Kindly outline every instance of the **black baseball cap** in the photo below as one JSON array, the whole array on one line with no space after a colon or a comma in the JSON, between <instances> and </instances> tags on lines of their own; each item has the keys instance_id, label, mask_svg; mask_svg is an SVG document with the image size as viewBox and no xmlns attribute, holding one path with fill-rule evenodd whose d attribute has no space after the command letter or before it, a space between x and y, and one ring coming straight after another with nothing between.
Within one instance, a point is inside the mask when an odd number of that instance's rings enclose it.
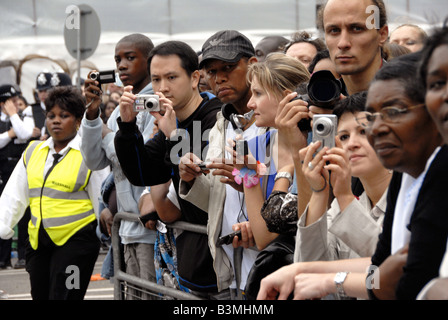
<instances>
[{"instance_id":1,"label":"black baseball cap","mask_svg":"<svg viewBox=\"0 0 448 320\"><path fill-rule=\"evenodd\" d=\"M250 40L245 36L239 32L234 30L224 30L216 33L206 40L202 48L202 59L198 68L203 68L205 61L212 59L216 59L228 62L238 62L243 56L250 57L255 56L255 50Z\"/></svg>"}]
</instances>

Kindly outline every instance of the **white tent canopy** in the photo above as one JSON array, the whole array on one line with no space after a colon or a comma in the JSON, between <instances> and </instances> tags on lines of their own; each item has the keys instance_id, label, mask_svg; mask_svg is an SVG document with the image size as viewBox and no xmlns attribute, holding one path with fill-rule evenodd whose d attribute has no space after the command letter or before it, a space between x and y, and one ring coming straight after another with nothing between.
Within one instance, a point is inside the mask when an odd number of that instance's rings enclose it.
<instances>
[{"instance_id":1,"label":"white tent canopy","mask_svg":"<svg viewBox=\"0 0 448 320\"><path fill-rule=\"evenodd\" d=\"M110 0L0 0L0 68L0 83L17 83L16 70L20 61L31 54L37 55L51 59L33 60L33 64L22 68L19 84L28 100L33 103L32 90L37 73L43 69L56 70L66 66L72 76L76 68L76 61L68 52L65 46L63 32L67 16L66 8L72 5L87 4L95 10L101 22L101 34L98 46L94 54L82 63L87 65L84 73L93 66L101 70L111 69L115 68L113 55L116 42L125 35L136 32L145 34L151 38L155 45L167 40L174 39L187 42L196 50L200 50L203 42L214 32L224 29L236 29L247 35L256 44L263 36L275 34L289 38L292 33L298 30L316 30L316 9L324 1L320 0L160 0L130 0L124 1ZM427 29L442 22L448 15L448 2L444 0L385 0L389 15L390 28L402 23L416 23Z\"/></svg>"}]
</instances>

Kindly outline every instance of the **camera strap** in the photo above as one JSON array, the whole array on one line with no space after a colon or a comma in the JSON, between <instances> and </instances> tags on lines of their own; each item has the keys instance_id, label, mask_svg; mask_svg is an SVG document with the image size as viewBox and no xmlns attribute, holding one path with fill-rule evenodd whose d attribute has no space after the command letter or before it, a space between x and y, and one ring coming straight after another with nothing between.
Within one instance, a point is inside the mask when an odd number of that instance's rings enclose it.
<instances>
[{"instance_id":1,"label":"camera strap","mask_svg":"<svg viewBox=\"0 0 448 320\"><path fill-rule=\"evenodd\" d=\"M264 158L265 163L267 160L266 167L268 168L267 173L261 177L262 184L261 185L262 192L264 200L266 200L267 196L267 192L269 176L271 161L271 140L275 134L275 132L271 134L270 128L266 128L265 136L266 140L265 144L266 146L265 159ZM256 139L256 158L258 161L259 157L259 147L258 149L259 141L259 137L261 136L257 136Z\"/></svg>"}]
</instances>

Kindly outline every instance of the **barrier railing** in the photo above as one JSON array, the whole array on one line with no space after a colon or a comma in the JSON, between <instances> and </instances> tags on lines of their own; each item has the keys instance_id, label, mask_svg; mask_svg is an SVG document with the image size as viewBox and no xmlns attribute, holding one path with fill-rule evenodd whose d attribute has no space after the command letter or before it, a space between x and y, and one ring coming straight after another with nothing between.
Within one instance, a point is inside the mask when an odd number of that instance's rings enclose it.
<instances>
[{"instance_id":1,"label":"barrier railing","mask_svg":"<svg viewBox=\"0 0 448 320\"><path fill-rule=\"evenodd\" d=\"M142 293L152 295L160 299L197 300L203 300L202 298L186 292L158 284L129 274L122 270L123 263L122 258L123 256L121 250L122 247L120 243L119 230L122 220L138 222L138 215L126 212L120 212L115 215L112 230L112 242L114 266L114 300L124 300L130 288L134 290L141 291ZM207 232L206 226L193 224L181 221L178 222L167 224L167 228L185 230L198 233L206 234Z\"/></svg>"}]
</instances>

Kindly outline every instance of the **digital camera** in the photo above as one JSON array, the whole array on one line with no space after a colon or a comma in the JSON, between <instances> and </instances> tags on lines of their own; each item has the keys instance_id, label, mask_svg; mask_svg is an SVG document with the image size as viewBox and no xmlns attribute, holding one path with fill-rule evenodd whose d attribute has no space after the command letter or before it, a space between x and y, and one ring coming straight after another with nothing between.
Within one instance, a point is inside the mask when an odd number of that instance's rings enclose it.
<instances>
[{"instance_id":1,"label":"digital camera","mask_svg":"<svg viewBox=\"0 0 448 320\"><path fill-rule=\"evenodd\" d=\"M330 114L322 114L318 115L314 115L313 120L313 129L312 134L313 132L312 142L321 141L321 145L317 151L318 152L324 147L333 148L335 145L335 139L337 128L337 116Z\"/></svg>"},{"instance_id":2,"label":"digital camera","mask_svg":"<svg viewBox=\"0 0 448 320\"><path fill-rule=\"evenodd\" d=\"M306 88L306 94L303 94L300 89L295 90L300 94L292 100L296 100L299 99L307 102L308 104L327 109L332 109L337 101L339 101L342 90L342 84L340 80L336 79L330 71L326 70L321 70L313 73ZM298 124L301 131L311 131L310 123L310 119L302 119Z\"/></svg>"},{"instance_id":3,"label":"digital camera","mask_svg":"<svg viewBox=\"0 0 448 320\"><path fill-rule=\"evenodd\" d=\"M97 71L90 73L89 77L91 80L95 80L99 82L100 84L113 83L116 81L115 76L115 70L110 70L106 71Z\"/></svg>"},{"instance_id":4,"label":"digital camera","mask_svg":"<svg viewBox=\"0 0 448 320\"><path fill-rule=\"evenodd\" d=\"M314 105L319 107L328 109L332 109L337 101L339 101L342 90L342 84L340 80L336 79L330 71L326 70L320 70L313 73L308 84L307 89L308 102ZM306 100L307 98L305 95L304 97Z\"/></svg>"},{"instance_id":5,"label":"digital camera","mask_svg":"<svg viewBox=\"0 0 448 320\"><path fill-rule=\"evenodd\" d=\"M143 111L160 111L159 96L157 95L147 95L143 94L141 95L136 95L136 99L133 106L134 111L138 112Z\"/></svg>"}]
</instances>

